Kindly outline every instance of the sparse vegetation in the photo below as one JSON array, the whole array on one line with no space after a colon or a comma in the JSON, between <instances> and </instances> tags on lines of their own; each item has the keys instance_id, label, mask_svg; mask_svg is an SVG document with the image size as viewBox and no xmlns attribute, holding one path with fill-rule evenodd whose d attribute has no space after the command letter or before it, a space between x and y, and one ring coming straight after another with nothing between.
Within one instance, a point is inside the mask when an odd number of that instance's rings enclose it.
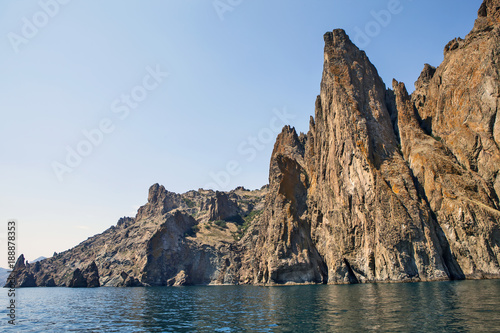
<instances>
[{"instance_id":1,"label":"sparse vegetation","mask_svg":"<svg viewBox=\"0 0 500 333\"><path fill-rule=\"evenodd\" d=\"M221 228L226 228L227 226L227 225L226 221L222 220L216 220L218 221L214 221L214 224L220 227Z\"/></svg>"},{"instance_id":2,"label":"sparse vegetation","mask_svg":"<svg viewBox=\"0 0 500 333\"><path fill-rule=\"evenodd\" d=\"M258 217L262 214L262 210L255 210L250 213L250 214L245 217L244 218L244 222L241 224L237 224L238 230L236 233L233 233L234 238L237 240L241 239L249 227L257 217Z\"/></svg>"},{"instance_id":3,"label":"sparse vegetation","mask_svg":"<svg viewBox=\"0 0 500 333\"><path fill-rule=\"evenodd\" d=\"M255 210L251 212L244 218L244 224L242 225L248 224L248 225L257 217L262 213L262 210Z\"/></svg>"},{"instance_id":4,"label":"sparse vegetation","mask_svg":"<svg viewBox=\"0 0 500 333\"><path fill-rule=\"evenodd\" d=\"M436 136L432 134L431 133L432 138L436 139L435 140L440 142L441 140L442 142L442 138L438 136Z\"/></svg>"},{"instance_id":5,"label":"sparse vegetation","mask_svg":"<svg viewBox=\"0 0 500 333\"><path fill-rule=\"evenodd\" d=\"M191 229L184 234L185 237L189 237L187 236L194 237L200 230L200 229L199 225L195 225L191 227Z\"/></svg>"},{"instance_id":6,"label":"sparse vegetation","mask_svg":"<svg viewBox=\"0 0 500 333\"><path fill-rule=\"evenodd\" d=\"M196 206L195 202L194 202L188 198L183 198L183 200L189 208L192 208Z\"/></svg>"}]
</instances>

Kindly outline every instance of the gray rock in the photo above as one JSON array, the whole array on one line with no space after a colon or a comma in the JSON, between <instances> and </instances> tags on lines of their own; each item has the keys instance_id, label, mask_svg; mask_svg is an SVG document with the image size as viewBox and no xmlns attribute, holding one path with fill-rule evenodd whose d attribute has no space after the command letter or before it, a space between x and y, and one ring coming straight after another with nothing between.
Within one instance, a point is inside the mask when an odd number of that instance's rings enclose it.
<instances>
[{"instance_id":1,"label":"gray rock","mask_svg":"<svg viewBox=\"0 0 500 333\"><path fill-rule=\"evenodd\" d=\"M500 278L500 117L498 111L500 88L500 0L484 0L473 29L464 39L456 38L446 45L443 63L436 68L426 64L415 85L415 92L409 96L403 83L393 81L393 90L387 89L365 53L355 46L342 29L325 34L324 65L321 88L307 134L297 133L293 127L285 126L277 138L270 161L269 184L250 192L241 186L227 193L201 189L180 194L167 191L164 186L155 183L149 190L147 203L140 208L134 218L121 218L116 225L69 250L34 264L27 264L21 255L11 276L18 286L173 286L207 284L269 284L350 283L439 280L470 278Z\"/></svg>"},{"instance_id":2,"label":"gray rock","mask_svg":"<svg viewBox=\"0 0 500 333\"><path fill-rule=\"evenodd\" d=\"M78 268L73 271L72 277L67 286L75 288L85 288L100 287L98 268L93 260L83 271Z\"/></svg>"}]
</instances>

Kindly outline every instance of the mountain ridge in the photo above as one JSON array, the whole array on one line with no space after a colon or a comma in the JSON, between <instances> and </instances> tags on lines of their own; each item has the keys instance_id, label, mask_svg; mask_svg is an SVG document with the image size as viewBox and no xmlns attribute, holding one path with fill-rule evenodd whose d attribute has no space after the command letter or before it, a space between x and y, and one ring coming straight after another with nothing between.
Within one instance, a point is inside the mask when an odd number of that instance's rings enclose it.
<instances>
[{"instance_id":1,"label":"mountain ridge","mask_svg":"<svg viewBox=\"0 0 500 333\"><path fill-rule=\"evenodd\" d=\"M36 263L25 264L23 255L19 258L13 273L18 287L37 286L136 286L210 284L280 284L397 282L492 278L500 278L500 117L498 113L500 85L500 0L484 0L473 28L465 39L455 38L444 47L444 61L436 68L426 64L415 84L415 91L409 95L404 84L394 80L388 90L365 52L357 48L342 29L325 33L324 65L320 93L315 102L315 115L310 120L308 133L298 133L291 126L285 126L277 138L270 161L269 184L259 190L249 191L241 187L228 192L201 190L177 194L156 183L149 189L148 202L139 209L135 218L121 218L116 225L71 249Z\"/></svg>"}]
</instances>

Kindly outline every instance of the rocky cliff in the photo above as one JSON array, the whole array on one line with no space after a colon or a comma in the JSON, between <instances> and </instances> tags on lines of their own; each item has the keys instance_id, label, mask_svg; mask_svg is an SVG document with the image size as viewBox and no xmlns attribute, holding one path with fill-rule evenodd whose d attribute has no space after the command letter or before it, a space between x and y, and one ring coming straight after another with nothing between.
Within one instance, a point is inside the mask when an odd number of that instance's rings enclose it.
<instances>
[{"instance_id":1,"label":"rocky cliff","mask_svg":"<svg viewBox=\"0 0 500 333\"><path fill-rule=\"evenodd\" d=\"M22 254L15 266L11 281L18 287L45 286L91 287L104 286L130 286L204 284L236 284L239 280L240 260L238 241L255 219L259 217L264 208L264 198L267 192L267 185L260 190L250 191L241 187L227 193L206 190L192 191L182 194L171 193L162 186L156 184L150 187L147 203L139 209L135 218L121 218L118 223L101 234L92 237L71 249L39 262L26 264Z\"/></svg>"},{"instance_id":2,"label":"rocky cliff","mask_svg":"<svg viewBox=\"0 0 500 333\"><path fill-rule=\"evenodd\" d=\"M388 90L365 53L355 46L342 29L325 34L324 68L320 90L308 134L299 134L287 125L278 137L271 157L269 185L258 191L249 191L239 188L227 193L200 190L181 194L170 193L158 185L151 186L147 204L140 208L135 218L123 218L113 227L70 250L35 264L25 265L23 256L18 261L14 275L18 285L118 286L215 284L349 283L387 281L416 281L500 277L500 117L498 113L500 86L500 0L484 0L473 29L464 39L454 39L444 48L444 62L436 68L426 64L415 85L415 90L410 96L403 83L394 81Z\"/></svg>"},{"instance_id":3,"label":"rocky cliff","mask_svg":"<svg viewBox=\"0 0 500 333\"><path fill-rule=\"evenodd\" d=\"M487 0L482 4L473 30L463 39L454 39L445 48L444 61L437 69L427 64L416 83L416 91L409 97L404 84L393 81L393 90L387 89L365 54L353 44L342 29L325 34L324 70L315 112L308 134L299 136L288 126L278 137L271 160L269 193L255 253L258 259L253 266L252 283L301 283L306 282L349 283L379 281L414 281L471 278L500 277L500 251L499 170L500 166L498 105L499 89L500 1Z\"/></svg>"}]
</instances>

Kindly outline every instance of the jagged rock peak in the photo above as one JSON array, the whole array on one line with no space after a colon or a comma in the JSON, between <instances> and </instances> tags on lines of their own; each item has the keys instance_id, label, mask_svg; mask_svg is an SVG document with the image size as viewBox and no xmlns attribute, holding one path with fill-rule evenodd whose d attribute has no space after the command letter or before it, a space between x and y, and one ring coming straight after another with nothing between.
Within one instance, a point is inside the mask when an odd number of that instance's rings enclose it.
<instances>
[{"instance_id":1,"label":"jagged rock peak","mask_svg":"<svg viewBox=\"0 0 500 333\"><path fill-rule=\"evenodd\" d=\"M326 72L340 78L339 82L347 87L351 85L351 82L341 79L343 78L348 79L352 73L359 73L360 70L363 71L365 66L369 67L373 67L373 73L378 79L378 74L375 68L370 63L368 66L369 61L364 51L360 50L350 39L344 30L340 29L336 29L331 32L327 32L324 36L325 45L324 50L324 58L325 62L323 78ZM383 84L381 78L379 82Z\"/></svg>"},{"instance_id":2,"label":"jagged rock peak","mask_svg":"<svg viewBox=\"0 0 500 333\"><path fill-rule=\"evenodd\" d=\"M148 203L140 208L138 212L137 220L146 216L152 216L156 214L164 214L169 212L182 206L183 202L182 196L176 193L166 190L164 186L157 183L150 187L148 195Z\"/></svg>"},{"instance_id":3,"label":"jagged rock peak","mask_svg":"<svg viewBox=\"0 0 500 333\"><path fill-rule=\"evenodd\" d=\"M150 203L154 203L158 201L160 197L162 197L167 192L164 186L157 183L156 183L150 187L148 197L148 202Z\"/></svg>"},{"instance_id":4,"label":"jagged rock peak","mask_svg":"<svg viewBox=\"0 0 500 333\"><path fill-rule=\"evenodd\" d=\"M478 12L478 17L475 22L473 28L464 40L459 37L452 40L444 47L444 55L447 56L450 52L466 46L476 38L484 35L488 35L492 30L497 30L500 25L500 0L484 0Z\"/></svg>"},{"instance_id":5,"label":"jagged rock peak","mask_svg":"<svg viewBox=\"0 0 500 333\"><path fill-rule=\"evenodd\" d=\"M476 21L474 26L473 33L483 31L489 31L496 27L500 24L500 2L497 0L484 0L478 11L478 17Z\"/></svg>"},{"instance_id":6,"label":"jagged rock peak","mask_svg":"<svg viewBox=\"0 0 500 333\"><path fill-rule=\"evenodd\" d=\"M415 86L419 87L423 85L428 84L433 77L436 71L436 68L426 63L418 79L415 83Z\"/></svg>"},{"instance_id":7,"label":"jagged rock peak","mask_svg":"<svg viewBox=\"0 0 500 333\"><path fill-rule=\"evenodd\" d=\"M25 262L25 258L23 254L21 254L17 260L13 269L14 271L16 270L20 270L25 268L26 267Z\"/></svg>"},{"instance_id":8,"label":"jagged rock peak","mask_svg":"<svg viewBox=\"0 0 500 333\"><path fill-rule=\"evenodd\" d=\"M72 249L35 264L24 264L24 256L19 258L15 275L18 287L65 285L140 286L203 284L227 284L352 283L500 277L500 117L498 113L500 77L498 67L500 61L499 0L486 0L481 7L474 29L465 39L456 38L446 46L444 62L436 68L426 64L416 84L416 90L410 96L403 83L393 81L393 90L387 89L365 53L356 47L342 29L325 34L324 68L320 91L307 135L297 133L293 127L285 126L277 138L270 162L269 185L254 191L234 190L226 193L209 190L190 191L183 194L171 193L156 183L149 189L148 202L140 208L134 219L119 221L119 225L89 239Z\"/></svg>"},{"instance_id":9,"label":"jagged rock peak","mask_svg":"<svg viewBox=\"0 0 500 333\"><path fill-rule=\"evenodd\" d=\"M7 280L5 287L15 288L22 287L33 287L37 286L34 276L29 270L31 267L36 269L36 265L30 265L25 262L25 258L22 253L17 260L12 272Z\"/></svg>"},{"instance_id":10,"label":"jagged rock peak","mask_svg":"<svg viewBox=\"0 0 500 333\"><path fill-rule=\"evenodd\" d=\"M299 152L303 152L305 138L300 138L297 134L295 128L287 125L283 127L282 132L278 135L275 143L273 155L280 153L284 153L284 149L294 148L299 149Z\"/></svg>"},{"instance_id":11,"label":"jagged rock peak","mask_svg":"<svg viewBox=\"0 0 500 333\"><path fill-rule=\"evenodd\" d=\"M500 60L500 12L500 0L486 0L482 4L474 27L464 40L458 38L451 41L446 47L444 60L436 69L431 79L426 82L419 80L412 95L412 101L416 108L418 118L425 133L442 142L464 168L478 173L496 193L491 196L498 197L500 193L500 119L498 115L499 95L499 79L498 64ZM492 199L498 203L498 198Z\"/></svg>"},{"instance_id":12,"label":"jagged rock peak","mask_svg":"<svg viewBox=\"0 0 500 333\"><path fill-rule=\"evenodd\" d=\"M338 49L345 49L347 50L354 45L347 34L346 33L343 29L335 29L334 31L328 32L324 34L325 47L330 47Z\"/></svg>"},{"instance_id":13,"label":"jagged rock peak","mask_svg":"<svg viewBox=\"0 0 500 333\"><path fill-rule=\"evenodd\" d=\"M121 226L125 228L132 224L134 222L134 218L128 217L123 217L118 220L117 225L119 227ZM53 256L57 255L56 252Z\"/></svg>"}]
</instances>

